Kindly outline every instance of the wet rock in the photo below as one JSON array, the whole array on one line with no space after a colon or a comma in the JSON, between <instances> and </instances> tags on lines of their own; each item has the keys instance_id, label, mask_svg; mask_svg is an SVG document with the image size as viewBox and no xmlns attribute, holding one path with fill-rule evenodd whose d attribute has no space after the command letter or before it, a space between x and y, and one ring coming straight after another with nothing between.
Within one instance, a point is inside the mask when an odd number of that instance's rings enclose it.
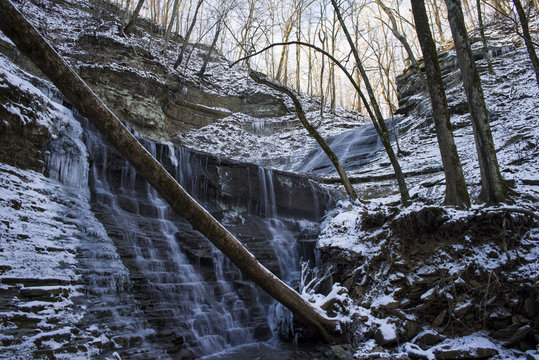
<instances>
[{"instance_id":1,"label":"wet rock","mask_svg":"<svg viewBox=\"0 0 539 360\"><path fill-rule=\"evenodd\" d=\"M507 340L513 336L519 328L521 328L523 324L519 322L515 322L508 326L502 329L501 329L491 332L491 336L492 336L497 339Z\"/></svg>"},{"instance_id":2,"label":"wet rock","mask_svg":"<svg viewBox=\"0 0 539 360\"><path fill-rule=\"evenodd\" d=\"M348 360L352 358L353 357L353 353L351 347L348 345L333 345L335 346L331 346L331 348L333 355L333 359L338 360Z\"/></svg>"},{"instance_id":3,"label":"wet rock","mask_svg":"<svg viewBox=\"0 0 539 360\"><path fill-rule=\"evenodd\" d=\"M419 347L418 345L410 343L406 343L404 347L406 351L408 358L412 360L428 360L432 358L431 353L424 350Z\"/></svg>"},{"instance_id":4,"label":"wet rock","mask_svg":"<svg viewBox=\"0 0 539 360\"><path fill-rule=\"evenodd\" d=\"M416 337L413 342L418 345L424 350L428 348L441 342L446 339L446 336L442 335L435 331L431 330L428 330L423 332Z\"/></svg>"},{"instance_id":5,"label":"wet rock","mask_svg":"<svg viewBox=\"0 0 539 360\"><path fill-rule=\"evenodd\" d=\"M21 295L25 297L33 300L50 301L59 301L62 297L66 297L69 293L69 289L62 287L29 287L20 289Z\"/></svg>"},{"instance_id":6,"label":"wet rock","mask_svg":"<svg viewBox=\"0 0 539 360\"><path fill-rule=\"evenodd\" d=\"M436 327L440 326L443 322L445 318L447 312L448 311L444 309L434 320L432 323L432 327L436 328Z\"/></svg>"},{"instance_id":7,"label":"wet rock","mask_svg":"<svg viewBox=\"0 0 539 360\"><path fill-rule=\"evenodd\" d=\"M258 325L254 327L253 334L253 338L259 341L265 341L269 339L273 336L271 329L266 321L264 321L265 319L261 320Z\"/></svg>"},{"instance_id":8,"label":"wet rock","mask_svg":"<svg viewBox=\"0 0 539 360\"><path fill-rule=\"evenodd\" d=\"M453 348L449 345L443 345L437 348L433 351L437 359L447 360L460 359L478 359L487 358L498 354L498 350L493 343L492 347L476 346L470 344L465 347L459 348Z\"/></svg>"},{"instance_id":9,"label":"wet rock","mask_svg":"<svg viewBox=\"0 0 539 360\"><path fill-rule=\"evenodd\" d=\"M404 339L408 340L414 338L412 337L416 336L419 328L419 323L416 321L407 319L404 323L404 328L403 335Z\"/></svg>"},{"instance_id":10,"label":"wet rock","mask_svg":"<svg viewBox=\"0 0 539 360\"><path fill-rule=\"evenodd\" d=\"M526 338L528 334L532 332L533 328L529 325L525 325L517 329L515 333L504 343L504 346L511 346L516 344L520 342Z\"/></svg>"},{"instance_id":11,"label":"wet rock","mask_svg":"<svg viewBox=\"0 0 539 360\"><path fill-rule=\"evenodd\" d=\"M528 317L532 318L537 314L539 306L535 300L536 299L531 298L527 298L524 302L524 308L525 312Z\"/></svg>"}]
</instances>

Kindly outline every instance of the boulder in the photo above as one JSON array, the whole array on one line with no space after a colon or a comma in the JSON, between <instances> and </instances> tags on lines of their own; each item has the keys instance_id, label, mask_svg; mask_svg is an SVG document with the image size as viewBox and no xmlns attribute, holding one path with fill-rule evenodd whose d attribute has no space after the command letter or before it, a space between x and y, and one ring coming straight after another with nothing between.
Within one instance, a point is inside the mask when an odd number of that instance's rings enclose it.
<instances>
[{"instance_id":1,"label":"boulder","mask_svg":"<svg viewBox=\"0 0 539 360\"><path fill-rule=\"evenodd\" d=\"M386 346L396 344L398 340L396 329L393 324L383 323L375 332L374 337L377 343L382 346Z\"/></svg>"}]
</instances>

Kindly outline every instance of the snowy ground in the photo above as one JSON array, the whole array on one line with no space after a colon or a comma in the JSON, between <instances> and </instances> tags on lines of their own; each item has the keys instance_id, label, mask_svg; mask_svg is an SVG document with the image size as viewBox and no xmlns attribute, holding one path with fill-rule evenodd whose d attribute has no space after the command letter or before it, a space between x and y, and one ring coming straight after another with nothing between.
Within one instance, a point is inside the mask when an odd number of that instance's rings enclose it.
<instances>
[{"instance_id":1,"label":"snowy ground","mask_svg":"<svg viewBox=\"0 0 539 360\"><path fill-rule=\"evenodd\" d=\"M79 294L80 275L73 270L78 244L76 233L84 228L100 234L99 225L89 212L86 194L79 194L75 203L65 200L74 198L70 188L32 171L25 171L2 164L0 199L2 218L0 225L1 256L0 270L3 278L46 279L55 278L59 284L56 289L33 289L23 284L0 285L0 291L57 291L61 299L54 307L43 303L19 302L8 305L15 308L43 307L32 321L43 325L35 334L25 334L10 352L25 357L34 349L36 340L46 338L52 348L59 346L59 339L70 339L75 335L71 329L83 315L83 309L76 308L73 301ZM482 75L487 104L491 115L491 126L502 174L517 189L516 206L537 212L539 201L539 91L524 49L520 48L495 58L496 75ZM300 157L315 145L292 115L264 120L254 119L241 114L233 114L212 125L177 136L187 146L230 157L282 167L290 164L290 154ZM353 258L362 258L367 263L388 255L386 251L390 245L389 230L381 228L373 232L358 225L366 212L390 212L392 208L386 206L398 201L393 180L356 185L361 194L376 192L376 199L366 206L344 203L326 217L319 243L320 248L338 248ZM465 248L469 251L457 262L444 262L443 256L433 257L437 269L446 269L449 275L458 277L473 262L486 272L501 268L512 258L522 257L524 265L513 273L520 278L526 278L537 286L539 271L537 266L539 233L535 227L526 234L524 245L503 252L486 242L477 246L473 243L452 244L457 252ZM387 358L412 357L431 359L448 349L471 351L466 357L479 356L481 351L495 350L498 358L525 358L526 354L506 349L482 332L455 339L448 338L426 349L420 348L413 339L388 350L371 338L355 345L354 352L357 357L376 355ZM76 53L75 40L80 32L91 29L117 40L146 49L159 58L160 44L148 36L124 38L118 36L112 27L100 29L96 21L78 10L63 8L57 16L46 16L35 3L27 2L23 8L45 32L67 27L74 30L57 39L62 53ZM416 126L424 120L411 116L400 124L410 128L400 137L401 147L411 154L399 158L405 172L441 166L432 125L425 127ZM218 94L239 92L258 87L245 75L245 69L228 71L225 62L211 62L206 81L202 82L195 74L201 64L201 56L193 54L192 67L183 70L185 77ZM476 199L481 187L473 137L467 114L452 117L457 145L472 198ZM415 204L406 210L398 209L403 217L428 205L440 205L443 198L443 176L442 172L432 175L409 178L409 185ZM408 281L412 284L433 270L425 262L412 273L381 274L378 291L367 298L372 309L393 307L394 298L381 290L393 281ZM336 117L328 115L321 122L317 114L316 102L305 104L311 121L319 125L323 136L333 135L365 121L354 114L339 112ZM400 329L387 318L380 318L365 306L355 304L348 310L363 319L365 327L377 328L382 339L393 338ZM12 65L2 58L0 63L2 86L9 82L42 96ZM383 175L391 172L386 156L380 151L379 157L364 168L355 172L351 176ZM2 342L15 341L15 336L9 334L18 310L2 310ZM481 205L477 204L469 211L447 210L453 222L481 211ZM450 102L462 101L463 93L461 86L449 90ZM445 293L429 289L418 297L424 302ZM85 221L65 219L72 208L83 209L74 217ZM24 109L2 104L11 113L17 112L24 118ZM170 69L174 55L170 50L164 64ZM45 110L42 126L51 126ZM530 350L528 358L538 357L537 352ZM273 124L281 130L266 132ZM425 328L417 337L431 330ZM467 307L465 300L460 306Z\"/></svg>"},{"instance_id":2,"label":"snowy ground","mask_svg":"<svg viewBox=\"0 0 539 360\"><path fill-rule=\"evenodd\" d=\"M453 338L444 336L431 344L422 343L432 332L438 336L451 321L445 310L432 304L444 304L454 320L469 316L470 308L483 313L485 323L508 316L507 303L501 304L495 293L516 299L519 287L532 294L538 290L539 270L539 233L536 220L529 218L533 225L508 247L504 243L512 241L511 232L498 234L480 233L464 236L449 244L438 238L434 228L432 238L422 245L420 238L430 234L421 232L409 239L401 239L402 233L395 233L397 227L371 223L374 214L389 222L419 214L427 208L440 206L443 200L444 181L443 173L412 177L407 179L414 204L405 209L395 207L399 199L393 181L356 185L362 195L375 191L377 195L366 206L343 203L326 217L318 244L320 251L339 255L343 259L354 259L358 265L347 268L360 278L351 290L365 288L366 294L356 290L355 297L360 302L354 310L363 323L356 331L361 340L355 349L357 358L474 358L491 356L496 359L539 359L539 349L515 350L516 339L526 331L525 321L530 321L533 328L533 311L520 320L513 307L513 323L506 329L473 332L469 330L467 335ZM481 74L498 159L503 176L518 192L511 200L515 203L492 208L476 203L468 210L446 209L438 226L447 226L447 239L451 238L450 224L466 223L491 211L503 213L516 208L537 213L539 202L539 90L524 47L494 58L495 75ZM441 166L433 125L420 128L416 125L425 119L415 115L403 120L400 126L410 128L400 136L400 147L411 154L399 158L404 172ZM455 138L471 197L476 200L480 190L480 176L474 142L468 114L451 116ZM392 172L383 153L364 168L351 174L351 178ZM419 321L418 314L427 325L412 338L406 340L409 321ZM462 85L448 90L449 103L465 102ZM441 325L436 318L422 315L421 311L432 312L445 322ZM503 342L492 337L502 334L514 336ZM521 216L514 213L505 218L510 222ZM397 342L383 346L386 339L401 339ZM412 233L414 222L404 222ZM497 289L487 298L490 285ZM466 284L468 291L463 293L458 287ZM475 280L466 277L471 272L475 274ZM522 284L508 291L514 283ZM398 272L399 266L404 266L405 271ZM483 292L473 295L480 287ZM413 250L404 250L409 245Z\"/></svg>"}]
</instances>

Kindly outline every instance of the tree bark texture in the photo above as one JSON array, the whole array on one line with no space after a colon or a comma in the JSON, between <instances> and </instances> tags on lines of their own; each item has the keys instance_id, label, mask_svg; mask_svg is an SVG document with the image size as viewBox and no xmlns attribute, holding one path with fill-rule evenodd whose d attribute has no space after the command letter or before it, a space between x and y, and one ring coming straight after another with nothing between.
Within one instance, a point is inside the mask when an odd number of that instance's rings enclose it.
<instances>
[{"instance_id":1,"label":"tree bark texture","mask_svg":"<svg viewBox=\"0 0 539 360\"><path fill-rule=\"evenodd\" d=\"M124 27L123 32L125 34L129 34L133 27L140 11L144 2L144 0L139 0L135 9L128 24Z\"/></svg>"},{"instance_id":2,"label":"tree bark texture","mask_svg":"<svg viewBox=\"0 0 539 360\"><path fill-rule=\"evenodd\" d=\"M230 259L247 277L251 279L271 296L288 308L306 323L316 328L327 338L333 338L328 332L337 334L338 321L324 316L318 312L295 291L279 279L257 261L255 257L229 232L192 198L146 149L141 145L121 122L98 98L95 94L39 33L8 0L0 0L0 30L14 42L19 50L31 59L78 110L91 121L103 135L160 194L177 213L191 223L194 229L202 233Z\"/></svg>"},{"instance_id":3,"label":"tree bark texture","mask_svg":"<svg viewBox=\"0 0 539 360\"><path fill-rule=\"evenodd\" d=\"M451 126L444 86L437 56L436 47L430 30L428 18L426 11L424 0L411 0L412 10L417 34L423 55L428 83L429 94L431 100L432 110L440 152L446 180L445 204L469 207L470 201L463 174L462 168L454 140Z\"/></svg>"},{"instance_id":4,"label":"tree bark texture","mask_svg":"<svg viewBox=\"0 0 539 360\"><path fill-rule=\"evenodd\" d=\"M487 64L488 70L490 75L494 75L495 73L493 68L492 61L488 48L487 40L486 37L484 29L483 19L481 7L481 0L476 0L476 4L478 16L478 24L483 46L483 50L485 58L487 62Z\"/></svg>"},{"instance_id":5,"label":"tree bark texture","mask_svg":"<svg viewBox=\"0 0 539 360\"><path fill-rule=\"evenodd\" d=\"M488 119L488 115L478 71L473 57L464 21L461 5L459 0L445 0L447 7L449 20L465 91L467 98L478 156L481 175L481 180L482 188L480 196L480 200L484 201L488 204L494 204L502 202L506 200L509 189L502 177L500 172L492 136Z\"/></svg>"},{"instance_id":6,"label":"tree bark texture","mask_svg":"<svg viewBox=\"0 0 539 360\"><path fill-rule=\"evenodd\" d=\"M343 167L338 158L331 148L318 132L308 121L302 106L299 100L292 90L289 88L274 82L268 79L256 72L250 70L249 74L252 79L256 82L270 87L289 96L294 104L296 113L302 124L309 133L317 142L333 164L347 193L354 200L359 199L357 194L349 180Z\"/></svg>"},{"instance_id":7,"label":"tree bark texture","mask_svg":"<svg viewBox=\"0 0 539 360\"><path fill-rule=\"evenodd\" d=\"M528 18L525 12L520 0L513 0L513 4L514 4L518 14L522 30L522 33L528 53L531 62L535 73L536 80L539 87L539 59L535 50L533 42L530 33L529 29Z\"/></svg>"},{"instance_id":8,"label":"tree bark texture","mask_svg":"<svg viewBox=\"0 0 539 360\"><path fill-rule=\"evenodd\" d=\"M372 119L388 156L394 170L398 185L401 197L401 200L404 205L408 205L410 202L410 198L407 186L400 165L391 145L389 133L377 101L369 79L361 60L357 49L345 23L336 0L331 0L335 13L337 16L350 47L356 63L356 65L361 75L365 87L370 100L370 104L364 100L365 107L372 107L375 115Z\"/></svg>"}]
</instances>

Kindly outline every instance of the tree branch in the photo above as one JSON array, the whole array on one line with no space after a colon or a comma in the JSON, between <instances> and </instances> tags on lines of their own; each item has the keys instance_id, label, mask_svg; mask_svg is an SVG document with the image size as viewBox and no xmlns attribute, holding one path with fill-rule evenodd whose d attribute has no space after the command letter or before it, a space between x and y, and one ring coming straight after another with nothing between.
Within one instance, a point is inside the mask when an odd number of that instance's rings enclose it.
<instances>
[{"instance_id":1,"label":"tree branch","mask_svg":"<svg viewBox=\"0 0 539 360\"><path fill-rule=\"evenodd\" d=\"M256 82L268 86L273 89L288 95L292 100L294 104L296 113L302 124L312 137L314 138L333 164L349 196L354 200L360 200L356 192L351 184L341 163L336 155L327 143L313 126L308 121L301 104L294 91L287 87L270 80L261 74L251 70L249 72L250 77Z\"/></svg>"},{"instance_id":2,"label":"tree branch","mask_svg":"<svg viewBox=\"0 0 539 360\"><path fill-rule=\"evenodd\" d=\"M245 247L208 212L190 196L164 168L136 139L116 116L107 107L78 75L40 34L8 0L0 0L0 30L16 44L17 48L33 62L77 109L83 115L87 118L136 170L144 179L154 187L176 213L192 224L193 228L203 234L218 248L240 269L242 273L251 279L271 296L289 309L306 323L318 330L329 341L334 341L336 336L340 336L338 320L327 317L320 313L293 289L279 279L260 263L256 259Z\"/></svg>"},{"instance_id":3,"label":"tree branch","mask_svg":"<svg viewBox=\"0 0 539 360\"><path fill-rule=\"evenodd\" d=\"M368 101L364 95L360 87L354 79L351 74L342 63L338 60L332 55L326 51L319 47L309 43L300 41L289 41L283 42L273 43L260 50L241 58L230 64L230 68L243 61L260 54L274 47L279 46L285 46L296 45L305 46L311 48L327 57L336 65L340 68L349 80L354 88L357 92L365 104L368 104ZM378 132L380 129L376 121L376 119L369 106L365 107L375 127Z\"/></svg>"}]
</instances>

